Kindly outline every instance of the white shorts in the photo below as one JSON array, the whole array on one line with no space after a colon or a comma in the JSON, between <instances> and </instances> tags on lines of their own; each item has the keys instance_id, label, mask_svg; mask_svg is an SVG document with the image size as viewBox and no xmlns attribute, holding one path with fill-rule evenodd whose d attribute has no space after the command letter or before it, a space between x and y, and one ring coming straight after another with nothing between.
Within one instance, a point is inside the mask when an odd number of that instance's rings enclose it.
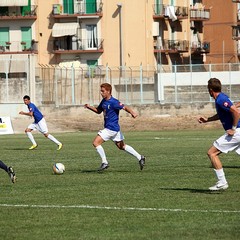
<instances>
[{"instance_id":1,"label":"white shorts","mask_svg":"<svg viewBox=\"0 0 240 240\"><path fill-rule=\"evenodd\" d=\"M122 133L120 132L122 131L118 131L118 132L110 130L106 128L103 128L105 129L99 131L98 134L100 137L101 135L101 138L105 141L111 140L115 142L119 142L125 139L124 138L124 137Z\"/></svg>"},{"instance_id":2,"label":"white shorts","mask_svg":"<svg viewBox=\"0 0 240 240\"><path fill-rule=\"evenodd\" d=\"M232 136L231 136L226 133L215 141L213 144L217 149L224 153L228 153L230 151L236 151L236 153L240 155L240 128L237 128L235 134Z\"/></svg>"},{"instance_id":3,"label":"white shorts","mask_svg":"<svg viewBox=\"0 0 240 240\"><path fill-rule=\"evenodd\" d=\"M48 130L46 122L44 118L43 118L37 123L33 123L28 126L28 128L33 130L37 130L43 134L49 133L48 132Z\"/></svg>"}]
</instances>

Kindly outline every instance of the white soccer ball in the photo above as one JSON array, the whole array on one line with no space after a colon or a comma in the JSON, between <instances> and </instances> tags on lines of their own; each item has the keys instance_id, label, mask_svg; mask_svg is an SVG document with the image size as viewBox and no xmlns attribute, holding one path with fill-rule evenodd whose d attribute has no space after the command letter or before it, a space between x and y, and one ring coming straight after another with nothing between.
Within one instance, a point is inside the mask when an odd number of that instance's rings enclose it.
<instances>
[{"instance_id":1,"label":"white soccer ball","mask_svg":"<svg viewBox=\"0 0 240 240\"><path fill-rule=\"evenodd\" d=\"M61 163L55 163L53 166L53 172L56 174L63 174L65 171L65 166Z\"/></svg>"}]
</instances>

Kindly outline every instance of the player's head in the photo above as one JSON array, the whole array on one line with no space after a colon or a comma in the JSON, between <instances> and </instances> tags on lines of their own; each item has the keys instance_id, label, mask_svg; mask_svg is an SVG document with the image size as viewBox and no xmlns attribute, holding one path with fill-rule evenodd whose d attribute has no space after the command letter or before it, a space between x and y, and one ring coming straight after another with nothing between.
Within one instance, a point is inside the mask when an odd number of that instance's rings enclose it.
<instances>
[{"instance_id":1,"label":"player's head","mask_svg":"<svg viewBox=\"0 0 240 240\"><path fill-rule=\"evenodd\" d=\"M208 82L208 90L211 96L212 96L212 92L219 93L217 92L221 92L221 86L222 88L220 80L216 78L210 78Z\"/></svg>"},{"instance_id":2,"label":"player's head","mask_svg":"<svg viewBox=\"0 0 240 240\"><path fill-rule=\"evenodd\" d=\"M107 83L104 83L100 85L100 88L101 94L103 98L107 98L111 96L112 91L112 87L111 85Z\"/></svg>"},{"instance_id":3,"label":"player's head","mask_svg":"<svg viewBox=\"0 0 240 240\"><path fill-rule=\"evenodd\" d=\"M26 94L23 98L25 104L28 105L30 102L30 97L27 95Z\"/></svg>"}]
</instances>

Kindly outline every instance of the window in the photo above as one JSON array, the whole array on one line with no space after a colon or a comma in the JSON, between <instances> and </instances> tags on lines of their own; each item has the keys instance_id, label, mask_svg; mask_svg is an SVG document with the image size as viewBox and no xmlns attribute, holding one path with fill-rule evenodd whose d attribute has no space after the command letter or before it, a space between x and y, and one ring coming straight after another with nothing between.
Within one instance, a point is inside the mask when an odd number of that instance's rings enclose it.
<instances>
[{"instance_id":1,"label":"window","mask_svg":"<svg viewBox=\"0 0 240 240\"><path fill-rule=\"evenodd\" d=\"M21 44L22 46L22 50L30 49L31 47L32 36L32 32L31 27L21 27L22 40Z\"/></svg>"},{"instance_id":2,"label":"window","mask_svg":"<svg viewBox=\"0 0 240 240\"><path fill-rule=\"evenodd\" d=\"M86 25L87 31L87 48L90 49L94 49L98 48L97 37L97 26L95 25Z\"/></svg>"},{"instance_id":3,"label":"window","mask_svg":"<svg viewBox=\"0 0 240 240\"><path fill-rule=\"evenodd\" d=\"M1 27L0 30L0 47L4 47L3 48L8 44L5 43L9 42L9 28L7 27Z\"/></svg>"},{"instance_id":4,"label":"window","mask_svg":"<svg viewBox=\"0 0 240 240\"><path fill-rule=\"evenodd\" d=\"M71 14L75 13L74 12L74 5L73 0L63 0L63 9L64 13Z\"/></svg>"}]
</instances>

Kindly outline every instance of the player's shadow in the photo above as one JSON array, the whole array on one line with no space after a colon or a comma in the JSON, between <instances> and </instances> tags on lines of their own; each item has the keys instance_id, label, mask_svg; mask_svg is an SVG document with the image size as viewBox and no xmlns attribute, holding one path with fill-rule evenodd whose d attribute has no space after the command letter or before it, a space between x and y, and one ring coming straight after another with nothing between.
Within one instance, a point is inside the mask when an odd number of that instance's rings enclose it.
<instances>
[{"instance_id":1,"label":"player's shadow","mask_svg":"<svg viewBox=\"0 0 240 240\"><path fill-rule=\"evenodd\" d=\"M3 150L10 150L8 151L17 150L26 150L26 148L6 148Z\"/></svg>"},{"instance_id":2,"label":"player's shadow","mask_svg":"<svg viewBox=\"0 0 240 240\"><path fill-rule=\"evenodd\" d=\"M101 170L95 169L94 170L92 169L90 170L82 170L79 172L84 173L97 173L101 174L105 172L103 171L99 171Z\"/></svg>"},{"instance_id":3,"label":"player's shadow","mask_svg":"<svg viewBox=\"0 0 240 240\"><path fill-rule=\"evenodd\" d=\"M186 191L192 193L197 193L210 194L214 194L212 193L218 194L224 191L211 191L207 189L202 189L186 188L160 188L161 190L176 191Z\"/></svg>"},{"instance_id":4,"label":"player's shadow","mask_svg":"<svg viewBox=\"0 0 240 240\"><path fill-rule=\"evenodd\" d=\"M236 169L240 169L240 166L224 166L223 168Z\"/></svg>"}]
</instances>

